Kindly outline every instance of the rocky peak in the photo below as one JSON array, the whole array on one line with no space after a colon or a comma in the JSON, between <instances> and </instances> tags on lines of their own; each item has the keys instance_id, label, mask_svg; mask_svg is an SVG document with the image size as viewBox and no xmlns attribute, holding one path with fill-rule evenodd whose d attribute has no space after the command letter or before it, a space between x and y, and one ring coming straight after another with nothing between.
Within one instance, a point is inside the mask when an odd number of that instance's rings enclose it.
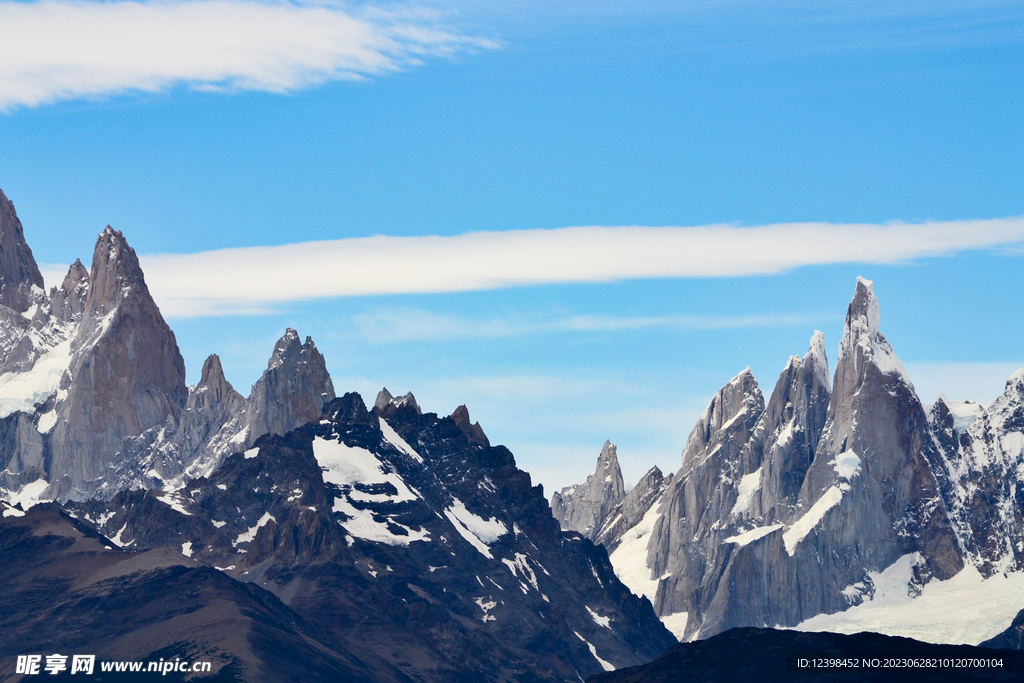
<instances>
[{"instance_id":1,"label":"rocky peak","mask_svg":"<svg viewBox=\"0 0 1024 683\"><path fill-rule=\"evenodd\" d=\"M672 481L672 475L665 477L658 467L654 465L608 514L596 535L595 542L604 546L611 555L624 539L624 535L639 524L654 504L658 502Z\"/></svg>"},{"instance_id":2,"label":"rocky peak","mask_svg":"<svg viewBox=\"0 0 1024 683\"><path fill-rule=\"evenodd\" d=\"M223 402L231 396L239 396L225 377L219 356L215 354L211 354L204 363L201 374L201 378L197 388L206 391L209 395L209 400L216 402Z\"/></svg>"},{"instance_id":3,"label":"rocky peak","mask_svg":"<svg viewBox=\"0 0 1024 683\"><path fill-rule=\"evenodd\" d=\"M749 366L719 390L709 403L703 414L689 436L682 455L683 465L687 465L693 458L704 451L706 447L717 435L734 427L742 427L749 432L764 409L764 399Z\"/></svg>"},{"instance_id":4,"label":"rocky peak","mask_svg":"<svg viewBox=\"0 0 1024 683\"><path fill-rule=\"evenodd\" d=\"M102 317L110 312L126 299L133 296L151 298L135 251L130 247L120 231L115 231L108 225L99 236L95 246L91 268L89 293L86 302L86 315L94 317Z\"/></svg>"},{"instance_id":5,"label":"rocky peak","mask_svg":"<svg viewBox=\"0 0 1024 683\"><path fill-rule=\"evenodd\" d=\"M311 338L307 336L304 343L300 344L298 333L289 327L275 345L266 370L261 377L253 386L246 410L245 442L247 447L252 445L256 439L265 434L285 434L296 428L319 418L325 405L335 398L334 388L323 355L319 352Z\"/></svg>"},{"instance_id":6,"label":"rocky peak","mask_svg":"<svg viewBox=\"0 0 1024 683\"><path fill-rule=\"evenodd\" d=\"M28 310L33 303L33 286L42 291L43 279L30 249L24 239L23 227L16 214L13 203L0 191L0 304L8 307L20 313Z\"/></svg>"},{"instance_id":7,"label":"rocky peak","mask_svg":"<svg viewBox=\"0 0 1024 683\"><path fill-rule=\"evenodd\" d=\"M909 387L913 386L901 362L884 336L879 330L879 306L873 291L873 282L859 277L853 298L848 308L844 326L844 333L840 345L836 373L835 392L846 391L850 385L865 382L867 373L875 371L898 378Z\"/></svg>"},{"instance_id":8,"label":"rocky peak","mask_svg":"<svg viewBox=\"0 0 1024 683\"><path fill-rule=\"evenodd\" d=\"M79 320L84 312L89 289L90 277L89 272L81 263L80 259L76 259L69 269L60 287L51 288L52 313L63 322L70 322Z\"/></svg>"},{"instance_id":9,"label":"rocky peak","mask_svg":"<svg viewBox=\"0 0 1024 683\"><path fill-rule=\"evenodd\" d=\"M554 515L563 529L576 531L593 540L611 511L625 495L623 479L617 457L617 448L610 441L606 441L598 457L595 472L588 476L584 484L565 488L553 494L550 504Z\"/></svg>"},{"instance_id":10,"label":"rocky peak","mask_svg":"<svg viewBox=\"0 0 1024 683\"><path fill-rule=\"evenodd\" d=\"M378 394L374 403L374 407L379 414L385 416L400 408L408 406L412 408L417 415L421 415L422 411L413 394L409 392L403 396L395 397L384 387Z\"/></svg>"},{"instance_id":11,"label":"rocky peak","mask_svg":"<svg viewBox=\"0 0 1024 683\"><path fill-rule=\"evenodd\" d=\"M464 405L460 405L452 414L450 417L455 423L467 438L471 444L479 445L486 448L490 446L489 440L479 424L479 422L471 423L468 408Z\"/></svg>"}]
</instances>

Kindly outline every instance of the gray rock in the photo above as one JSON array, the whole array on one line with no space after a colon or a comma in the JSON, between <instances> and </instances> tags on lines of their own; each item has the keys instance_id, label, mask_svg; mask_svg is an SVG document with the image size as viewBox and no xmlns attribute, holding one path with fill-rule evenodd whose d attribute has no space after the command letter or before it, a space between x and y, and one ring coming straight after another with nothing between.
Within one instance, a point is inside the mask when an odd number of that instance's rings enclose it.
<instances>
[{"instance_id":1,"label":"gray rock","mask_svg":"<svg viewBox=\"0 0 1024 683\"><path fill-rule=\"evenodd\" d=\"M43 286L43 279L30 249L24 239L23 227L16 214L13 203L0 190L0 304L20 313L27 311L36 301L38 295L33 289L41 293Z\"/></svg>"},{"instance_id":2,"label":"gray rock","mask_svg":"<svg viewBox=\"0 0 1024 683\"><path fill-rule=\"evenodd\" d=\"M564 488L559 492L553 493L550 504L553 513L562 529L576 531L591 540L595 539L608 515L625 495L623 479L617 457L616 446L606 440L598 457L594 474L588 476L584 484Z\"/></svg>"}]
</instances>

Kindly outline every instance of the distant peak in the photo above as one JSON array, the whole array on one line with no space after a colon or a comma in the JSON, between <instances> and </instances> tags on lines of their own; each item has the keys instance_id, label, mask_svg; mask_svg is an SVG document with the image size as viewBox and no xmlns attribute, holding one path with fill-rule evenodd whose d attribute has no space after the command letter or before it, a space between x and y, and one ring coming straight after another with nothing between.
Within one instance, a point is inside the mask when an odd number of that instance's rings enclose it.
<instances>
[{"instance_id":1,"label":"distant peak","mask_svg":"<svg viewBox=\"0 0 1024 683\"><path fill-rule=\"evenodd\" d=\"M478 423L471 423L471 421L468 409L465 405L459 405L450 417L468 439L470 443L474 443L486 447L490 446L489 440Z\"/></svg>"},{"instance_id":2,"label":"distant peak","mask_svg":"<svg viewBox=\"0 0 1024 683\"><path fill-rule=\"evenodd\" d=\"M393 396L386 387L383 387L378 394L375 401L374 406L379 412L381 410L390 404L394 397Z\"/></svg>"},{"instance_id":3,"label":"distant peak","mask_svg":"<svg viewBox=\"0 0 1024 683\"><path fill-rule=\"evenodd\" d=\"M98 237L95 245L89 278L90 291L86 309L90 315L106 315L127 298L136 296L149 299L150 295L136 254L120 231L116 231L108 225Z\"/></svg>"},{"instance_id":4,"label":"distant peak","mask_svg":"<svg viewBox=\"0 0 1024 683\"><path fill-rule=\"evenodd\" d=\"M218 354L211 354L205 361L202 370L200 384L208 384L212 381L220 381L224 379L224 375L221 363Z\"/></svg>"},{"instance_id":5,"label":"distant peak","mask_svg":"<svg viewBox=\"0 0 1024 683\"><path fill-rule=\"evenodd\" d=\"M820 383L827 388L830 384L828 362L826 354L824 336L821 331L816 330L810 339L809 348L803 359L803 363L809 363Z\"/></svg>"},{"instance_id":6,"label":"distant peak","mask_svg":"<svg viewBox=\"0 0 1024 683\"><path fill-rule=\"evenodd\" d=\"M844 335L854 332L857 326L868 334L873 335L878 332L879 316L879 308L878 301L873 291L873 282L858 276L855 292L848 309L844 331ZM862 325L856 326L857 321L863 321Z\"/></svg>"},{"instance_id":7,"label":"distant peak","mask_svg":"<svg viewBox=\"0 0 1024 683\"><path fill-rule=\"evenodd\" d=\"M603 445L602 449L599 456L599 463L602 461L617 461L617 447L608 440L606 440Z\"/></svg>"}]
</instances>

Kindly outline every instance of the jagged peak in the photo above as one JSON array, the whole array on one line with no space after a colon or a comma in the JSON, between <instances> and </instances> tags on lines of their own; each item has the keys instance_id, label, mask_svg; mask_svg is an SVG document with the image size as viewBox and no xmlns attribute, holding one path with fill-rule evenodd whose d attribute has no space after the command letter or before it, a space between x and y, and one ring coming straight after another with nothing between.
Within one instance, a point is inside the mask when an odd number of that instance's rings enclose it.
<instances>
[{"instance_id":1,"label":"jagged peak","mask_svg":"<svg viewBox=\"0 0 1024 683\"><path fill-rule=\"evenodd\" d=\"M286 328L285 333L278 340L275 344L273 351L268 361L268 370L280 365L283 361L287 357L301 352L302 348L297 331L291 328Z\"/></svg>"},{"instance_id":2,"label":"jagged peak","mask_svg":"<svg viewBox=\"0 0 1024 683\"><path fill-rule=\"evenodd\" d=\"M211 354L204 362L202 369L201 376L200 385L207 385L213 382L215 383L223 381L226 381L223 370L220 358L217 354Z\"/></svg>"},{"instance_id":3,"label":"jagged peak","mask_svg":"<svg viewBox=\"0 0 1024 683\"><path fill-rule=\"evenodd\" d=\"M392 399L391 404L398 408L406 406L411 406L417 414L423 414L412 392L407 392L407 394Z\"/></svg>"},{"instance_id":4,"label":"jagged peak","mask_svg":"<svg viewBox=\"0 0 1024 683\"><path fill-rule=\"evenodd\" d=\"M468 409L464 404L457 407L450 417L464 434L465 434L470 442L488 447L490 445L489 440L479 424L471 422Z\"/></svg>"},{"instance_id":5,"label":"jagged peak","mask_svg":"<svg viewBox=\"0 0 1024 683\"><path fill-rule=\"evenodd\" d=\"M83 283L88 284L90 278L89 271L85 268L80 259L76 259L70 266L61 286L61 290L67 295L71 294L74 289Z\"/></svg>"},{"instance_id":6,"label":"jagged peak","mask_svg":"<svg viewBox=\"0 0 1024 683\"><path fill-rule=\"evenodd\" d=\"M374 406L379 412L381 410L390 404L394 397L385 386L378 393L375 401Z\"/></svg>"},{"instance_id":7,"label":"jagged peak","mask_svg":"<svg viewBox=\"0 0 1024 683\"><path fill-rule=\"evenodd\" d=\"M31 251L24 238L23 227L16 213L13 203L0 191L0 303L20 313L27 311L36 301L35 288L43 290L43 279Z\"/></svg>"},{"instance_id":8,"label":"jagged peak","mask_svg":"<svg viewBox=\"0 0 1024 683\"><path fill-rule=\"evenodd\" d=\"M149 292L136 254L121 232L108 225L98 237L95 245L89 280L90 287L86 308L88 314L101 316L109 313L136 290L140 294L149 297Z\"/></svg>"},{"instance_id":9,"label":"jagged peak","mask_svg":"<svg viewBox=\"0 0 1024 683\"><path fill-rule=\"evenodd\" d=\"M1006 384L1007 388L1013 386L1024 385L1024 367L1015 371L1008 379Z\"/></svg>"},{"instance_id":10,"label":"jagged peak","mask_svg":"<svg viewBox=\"0 0 1024 683\"><path fill-rule=\"evenodd\" d=\"M848 309L844 326L844 333L839 349L839 365L852 358L855 371L862 360L872 363L883 373L900 377L908 387L914 387L901 362L895 354L891 346L879 330L879 306L873 290L873 282L858 276L855 292Z\"/></svg>"},{"instance_id":11,"label":"jagged peak","mask_svg":"<svg viewBox=\"0 0 1024 683\"><path fill-rule=\"evenodd\" d=\"M828 362L825 349L825 342L823 333L816 329L811 338L808 350L802 360L802 363L809 363L820 383L826 387L830 386Z\"/></svg>"},{"instance_id":12,"label":"jagged peak","mask_svg":"<svg viewBox=\"0 0 1024 683\"><path fill-rule=\"evenodd\" d=\"M603 461L610 462L614 461L617 462L617 446L609 440L606 440L603 445L598 460L599 463Z\"/></svg>"}]
</instances>

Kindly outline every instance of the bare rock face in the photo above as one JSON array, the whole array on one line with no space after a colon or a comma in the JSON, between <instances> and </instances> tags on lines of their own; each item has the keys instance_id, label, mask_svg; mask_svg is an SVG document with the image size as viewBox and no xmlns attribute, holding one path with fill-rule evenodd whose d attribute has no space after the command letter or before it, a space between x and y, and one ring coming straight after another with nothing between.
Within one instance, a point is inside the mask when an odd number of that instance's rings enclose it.
<instances>
[{"instance_id":1,"label":"bare rock face","mask_svg":"<svg viewBox=\"0 0 1024 683\"><path fill-rule=\"evenodd\" d=\"M608 515L625 495L623 479L617 457L616 446L606 441L598 457L595 473L588 476L584 484L565 488L551 496L551 508L562 529L576 531L594 541Z\"/></svg>"},{"instance_id":2,"label":"bare rock face","mask_svg":"<svg viewBox=\"0 0 1024 683\"><path fill-rule=\"evenodd\" d=\"M50 295L53 315L61 321L66 323L79 321L85 311L88 294L90 279L89 271L85 269L80 260L76 259L69 269L60 288L52 288Z\"/></svg>"},{"instance_id":3,"label":"bare rock face","mask_svg":"<svg viewBox=\"0 0 1024 683\"><path fill-rule=\"evenodd\" d=\"M16 214L13 203L0 191L0 304L18 313L26 312L35 302L37 297L33 292L34 287L41 295L43 287L43 279L30 249L24 239L23 227Z\"/></svg>"},{"instance_id":4,"label":"bare rock face","mask_svg":"<svg viewBox=\"0 0 1024 683\"><path fill-rule=\"evenodd\" d=\"M649 511L661 498L671 483L673 475L664 476L659 468L656 466L651 468L631 490L609 512L599 528L594 542L605 547L610 555L617 549L625 535L640 524Z\"/></svg>"},{"instance_id":5,"label":"bare rock face","mask_svg":"<svg viewBox=\"0 0 1024 683\"><path fill-rule=\"evenodd\" d=\"M305 343L300 343L297 331L289 328L276 344L263 376L253 385L247 408L245 424L247 448L265 434L284 434L304 424L317 420L326 404L335 398L334 387L326 367L325 361L310 337L306 337Z\"/></svg>"},{"instance_id":6,"label":"bare rock face","mask_svg":"<svg viewBox=\"0 0 1024 683\"><path fill-rule=\"evenodd\" d=\"M460 405L453 413L450 417L463 433L471 444L478 445L486 448L491 446L489 440L478 422L472 424L471 422L468 410L465 405Z\"/></svg>"},{"instance_id":7,"label":"bare rock face","mask_svg":"<svg viewBox=\"0 0 1024 683\"><path fill-rule=\"evenodd\" d=\"M149 292L136 255L121 234L108 226L97 240L82 319L71 342L71 361L59 388L66 395L58 398L55 421L51 434L52 470L61 479L51 482L57 496L85 496L98 487L120 451L122 438L135 436L156 425L178 421L187 396L184 363L174 337Z\"/></svg>"}]
</instances>

